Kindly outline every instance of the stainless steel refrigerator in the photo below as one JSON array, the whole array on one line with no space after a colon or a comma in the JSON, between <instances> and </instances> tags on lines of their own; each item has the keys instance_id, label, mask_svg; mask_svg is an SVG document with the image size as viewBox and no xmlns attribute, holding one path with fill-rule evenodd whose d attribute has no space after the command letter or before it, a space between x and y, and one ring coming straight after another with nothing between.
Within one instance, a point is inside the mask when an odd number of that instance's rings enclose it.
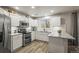
<instances>
[{"instance_id":1,"label":"stainless steel refrigerator","mask_svg":"<svg viewBox=\"0 0 79 59\"><path fill-rule=\"evenodd\" d=\"M11 29L11 21L10 17L6 16L7 15L0 14L0 51L1 53L8 52L9 52L9 49L8 49L10 46L10 41L11 37L10 39Z\"/></svg>"}]
</instances>

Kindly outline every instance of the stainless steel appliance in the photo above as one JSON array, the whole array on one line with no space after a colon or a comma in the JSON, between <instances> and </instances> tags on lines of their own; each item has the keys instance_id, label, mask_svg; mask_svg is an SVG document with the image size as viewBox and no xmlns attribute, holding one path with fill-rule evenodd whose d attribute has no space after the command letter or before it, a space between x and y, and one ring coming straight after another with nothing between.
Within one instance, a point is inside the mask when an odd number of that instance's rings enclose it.
<instances>
[{"instance_id":1,"label":"stainless steel appliance","mask_svg":"<svg viewBox=\"0 0 79 59\"><path fill-rule=\"evenodd\" d=\"M28 33L24 33L23 36L23 46L28 45L26 44L31 43L31 33L30 32Z\"/></svg>"},{"instance_id":2,"label":"stainless steel appliance","mask_svg":"<svg viewBox=\"0 0 79 59\"><path fill-rule=\"evenodd\" d=\"M6 16L7 15L0 14L0 52L9 52L8 47L10 47L10 40L11 28L11 21L10 17Z\"/></svg>"},{"instance_id":3,"label":"stainless steel appliance","mask_svg":"<svg viewBox=\"0 0 79 59\"><path fill-rule=\"evenodd\" d=\"M28 23L25 21L20 21L20 24L18 24L22 27L26 27L24 28L29 27L29 23Z\"/></svg>"},{"instance_id":4,"label":"stainless steel appliance","mask_svg":"<svg viewBox=\"0 0 79 59\"><path fill-rule=\"evenodd\" d=\"M22 28L24 29L21 29L17 32L22 33L23 42L23 46L24 46L29 43L31 42L31 32L27 32L26 29Z\"/></svg>"}]
</instances>

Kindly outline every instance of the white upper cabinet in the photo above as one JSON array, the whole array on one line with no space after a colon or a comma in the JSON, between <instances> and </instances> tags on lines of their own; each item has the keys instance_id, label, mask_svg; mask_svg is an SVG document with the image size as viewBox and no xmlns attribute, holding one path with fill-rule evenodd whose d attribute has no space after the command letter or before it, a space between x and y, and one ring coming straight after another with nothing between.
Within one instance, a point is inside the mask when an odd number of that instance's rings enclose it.
<instances>
[{"instance_id":1,"label":"white upper cabinet","mask_svg":"<svg viewBox=\"0 0 79 59\"><path fill-rule=\"evenodd\" d=\"M18 15L16 14L10 14L11 20L11 26L19 26L19 19L20 19Z\"/></svg>"}]
</instances>

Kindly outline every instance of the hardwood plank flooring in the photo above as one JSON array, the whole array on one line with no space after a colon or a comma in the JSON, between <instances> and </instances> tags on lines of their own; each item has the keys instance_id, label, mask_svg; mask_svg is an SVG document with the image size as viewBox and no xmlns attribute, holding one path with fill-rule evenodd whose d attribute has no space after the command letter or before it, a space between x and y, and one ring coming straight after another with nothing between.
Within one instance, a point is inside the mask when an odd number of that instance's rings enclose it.
<instances>
[{"instance_id":1,"label":"hardwood plank flooring","mask_svg":"<svg viewBox=\"0 0 79 59\"><path fill-rule=\"evenodd\" d=\"M38 41L40 40L37 40L33 41L29 44L24 47L21 48L16 51L16 53L47 53L48 49L48 42Z\"/></svg>"}]
</instances>

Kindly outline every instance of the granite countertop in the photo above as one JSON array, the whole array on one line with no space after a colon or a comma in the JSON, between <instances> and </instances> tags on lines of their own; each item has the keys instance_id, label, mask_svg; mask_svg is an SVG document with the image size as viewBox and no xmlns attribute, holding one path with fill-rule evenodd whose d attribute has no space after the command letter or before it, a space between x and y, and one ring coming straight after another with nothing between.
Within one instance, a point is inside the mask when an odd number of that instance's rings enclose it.
<instances>
[{"instance_id":1,"label":"granite countertop","mask_svg":"<svg viewBox=\"0 0 79 59\"><path fill-rule=\"evenodd\" d=\"M69 34L65 32L62 32L60 36L58 32L53 32L51 33L47 36L52 37L58 38L69 39L76 39L74 37Z\"/></svg>"},{"instance_id":2,"label":"granite countertop","mask_svg":"<svg viewBox=\"0 0 79 59\"><path fill-rule=\"evenodd\" d=\"M18 35L22 35L22 33L13 33L9 35L13 36Z\"/></svg>"}]
</instances>

